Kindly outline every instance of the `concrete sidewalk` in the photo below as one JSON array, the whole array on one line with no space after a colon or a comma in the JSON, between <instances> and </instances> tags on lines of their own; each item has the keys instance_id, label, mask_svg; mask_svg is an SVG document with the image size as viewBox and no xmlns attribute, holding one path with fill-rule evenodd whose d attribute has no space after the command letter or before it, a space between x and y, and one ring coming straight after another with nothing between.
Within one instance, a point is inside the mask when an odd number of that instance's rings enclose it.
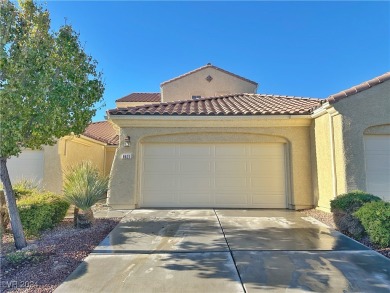
<instances>
[{"instance_id":1,"label":"concrete sidewalk","mask_svg":"<svg viewBox=\"0 0 390 293\"><path fill-rule=\"evenodd\" d=\"M127 214L118 225L67 279L55 292L260 292L272 290L272 292L390 292L390 260L373 251L310 217L302 217L302 213L286 210L215 210L211 209L197 210L163 210L134 210Z\"/></svg>"}]
</instances>

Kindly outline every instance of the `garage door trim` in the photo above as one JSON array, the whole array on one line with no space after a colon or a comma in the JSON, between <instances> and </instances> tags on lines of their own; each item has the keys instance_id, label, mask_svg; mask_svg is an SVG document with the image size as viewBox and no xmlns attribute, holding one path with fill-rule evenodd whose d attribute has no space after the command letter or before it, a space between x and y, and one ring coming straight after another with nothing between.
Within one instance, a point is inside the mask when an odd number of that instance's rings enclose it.
<instances>
[{"instance_id":1,"label":"garage door trim","mask_svg":"<svg viewBox=\"0 0 390 293\"><path fill-rule=\"evenodd\" d=\"M264 144L268 144L268 142L234 142L226 143L216 142L212 142L208 141L206 142L197 143L179 142L154 142L140 143L138 164L137 173L137 205L139 207L154 207L149 204L144 204L144 197L142 188L143 180L142 175L143 177L144 151L146 146L153 144L185 145L213 145L220 144L227 145L238 144L253 145L255 144L264 146ZM288 157L288 144L285 142L275 142L275 144L279 144L284 147L282 151L281 151L283 158L281 158L281 164L283 164L284 169L283 173L284 201L284 206L278 208L287 208L291 205L290 186L290 169ZM238 206L223 204L213 204L210 206L214 207L241 208L251 208L248 206ZM264 206L250 206L256 208L264 208ZM203 205L196 206L193 207L207 207ZM170 207L168 205L164 207Z\"/></svg>"}]
</instances>

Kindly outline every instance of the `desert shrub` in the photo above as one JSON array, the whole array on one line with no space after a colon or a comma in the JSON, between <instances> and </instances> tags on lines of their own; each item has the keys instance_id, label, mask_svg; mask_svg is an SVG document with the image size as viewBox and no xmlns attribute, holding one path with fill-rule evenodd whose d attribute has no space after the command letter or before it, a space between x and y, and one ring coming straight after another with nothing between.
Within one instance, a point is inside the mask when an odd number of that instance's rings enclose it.
<instances>
[{"instance_id":1,"label":"desert shrub","mask_svg":"<svg viewBox=\"0 0 390 293\"><path fill-rule=\"evenodd\" d=\"M357 211L354 214L361 222L365 230L369 236L372 242L377 244L382 247L390 247L390 202L378 201L380 202L374 202L368 203L363 206Z\"/></svg>"},{"instance_id":2,"label":"desert shrub","mask_svg":"<svg viewBox=\"0 0 390 293\"><path fill-rule=\"evenodd\" d=\"M34 180L28 179L21 179L13 184L13 189L15 196L16 199L19 199L23 197L30 196L35 193L42 193L43 189L41 188L40 183Z\"/></svg>"},{"instance_id":3,"label":"desert shrub","mask_svg":"<svg viewBox=\"0 0 390 293\"><path fill-rule=\"evenodd\" d=\"M333 214L334 221L337 227L340 231L349 233L353 235L358 238L364 234L364 228L358 219L352 214L365 204L371 202L382 201L379 197L358 190L337 196L334 200L331 200L331 210Z\"/></svg>"},{"instance_id":4,"label":"desert shrub","mask_svg":"<svg viewBox=\"0 0 390 293\"><path fill-rule=\"evenodd\" d=\"M99 201L105 198L108 186L108 177L102 176L97 168L91 162L85 161L71 168L66 172L64 186L64 199L75 206L75 216L76 226L82 228L86 228L92 225L94 220L93 212L91 207Z\"/></svg>"},{"instance_id":5,"label":"desert shrub","mask_svg":"<svg viewBox=\"0 0 390 293\"><path fill-rule=\"evenodd\" d=\"M38 263L44 259L45 257L44 255L40 253L36 250L20 250L5 255L6 265L6 266L17 267L24 264L29 263Z\"/></svg>"},{"instance_id":6,"label":"desert shrub","mask_svg":"<svg viewBox=\"0 0 390 293\"><path fill-rule=\"evenodd\" d=\"M52 228L64 218L69 207L69 203L59 196L49 192L39 194L34 194L28 197L22 199L17 202L18 209L23 227L27 235L37 235L43 230Z\"/></svg>"}]
</instances>

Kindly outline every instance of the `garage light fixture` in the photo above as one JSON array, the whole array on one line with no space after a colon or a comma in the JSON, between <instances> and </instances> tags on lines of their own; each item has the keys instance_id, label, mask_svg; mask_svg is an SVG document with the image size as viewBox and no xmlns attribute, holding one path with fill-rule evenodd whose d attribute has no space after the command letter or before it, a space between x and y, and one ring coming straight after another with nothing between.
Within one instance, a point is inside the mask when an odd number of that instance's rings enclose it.
<instances>
[{"instance_id":1,"label":"garage light fixture","mask_svg":"<svg viewBox=\"0 0 390 293\"><path fill-rule=\"evenodd\" d=\"M129 147L130 145L130 136L126 136L124 140L124 145L125 147Z\"/></svg>"}]
</instances>

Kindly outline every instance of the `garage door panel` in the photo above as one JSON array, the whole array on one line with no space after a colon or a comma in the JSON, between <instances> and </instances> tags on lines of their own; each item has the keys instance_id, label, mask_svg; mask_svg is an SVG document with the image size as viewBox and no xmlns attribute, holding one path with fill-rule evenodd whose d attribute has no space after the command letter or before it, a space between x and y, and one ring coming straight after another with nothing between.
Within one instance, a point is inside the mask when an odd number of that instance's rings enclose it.
<instances>
[{"instance_id":1,"label":"garage door panel","mask_svg":"<svg viewBox=\"0 0 390 293\"><path fill-rule=\"evenodd\" d=\"M280 192L284 192L284 180L280 180L282 179L278 177L274 178L266 178L263 180L259 179L255 179L255 178L251 180L251 187L260 191L266 191L277 190Z\"/></svg>"},{"instance_id":2,"label":"garage door panel","mask_svg":"<svg viewBox=\"0 0 390 293\"><path fill-rule=\"evenodd\" d=\"M175 161L168 159L153 158L149 158L144 160L144 162L143 166L144 172L151 173L159 173L167 172L174 173L176 169Z\"/></svg>"},{"instance_id":3,"label":"garage door panel","mask_svg":"<svg viewBox=\"0 0 390 293\"><path fill-rule=\"evenodd\" d=\"M143 145L144 150L143 155L144 166L141 176L141 206L156 207L234 207L259 208L263 207L286 208L284 144L250 144L236 143L226 144L147 144ZM157 150L159 145L164 146L164 151L159 155ZM148 152L149 145L153 145L153 151ZM148 187L149 183L158 187ZM163 185L163 181L169 181ZM175 151L167 150L169 148Z\"/></svg>"},{"instance_id":4,"label":"garage door panel","mask_svg":"<svg viewBox=\"0 0 390 293\"><path fill-rule=\"evenodd\" d=\"M283 144L276 144L270 143L268 144L264 144L260 146L251 146L250 149L250 155L256 157L265 157L269 158L272 157L280 157L280 154L283 150Z\"/></svg>"},{"instance_id":5,"label":"garage door panel","mask_svg":"<svg viewBox=\"0 0 390 293\"><path fill-rule=\"evenodd\" d=\"M199 144L195 144L193 145L187 145L184 147L180 147L180 156L184 158L189 157L207 157L211 155L212 153L212 147L208 145Z\"/></svg>"},{"instance_id":6,"label":"garage door panel","mask_svg":"<svg viewBox=\"0 0 390 293\"><path fill-rule=\"evenodd\" d=\"M154 174L144 174L146 175L144 179L143 180L143 189L146 190L166 190L173 191L177 188L175 182L176 178L174 175L164 174L166 175Z\"/></svg>"},{"instance_id":7,"label":"garage door panel","mask_svg":"<svg viewBox=\"0 0 390 293\"><path fill-rule=\"evenodd\" d=\"M243 175L242 177L232 177L228 179L230 180L226 180L226 178L216 178L215 181L215 188L218 190L232 189L233 188L245 191L247 186L248 185L246 176L245 178Z\"/></svg>"},{"instance_id":8,"label":"garage door panel","mask_svg":"<svg viewBox=\"0 0 390 293\"><path fill-rule=\"evenodd\" d=\"M235 176L239 174L245 174L247 170L247 166L246 161L240 160L225 159L222 161L217 161L215 162L215 166L216 176L222 177L223 176L227 175L231 175Z\"/></svg>"},{"instance_id":9,"label":"garage door panel","mask_svg":"<svg viewBox=\"0 0 390 293\"><path fill-rule=\"evenodd\" d=\"M241 157L246 155L246 149L245 147L241 147L241 148L234 144L228 145L227 143L226 145L222 144L223 145L216 145L215 148L215 157L217 158L222 157L226 157L237 156Z\"/></svg>"},{"instance_id":10,"label":"garage door panel","mask_svg":"<svg viewBox=\"0 0 390 293\"><path fill-rule=\"evenodd\" d=\"M232 205L239 204L243 205L247 205L248 203L247 197L246 194L242 194L241 192L237 192L229 193L225 192L223 193L216 193L215 196L215 203L219 205L223 205L226 204L227 206Z\"/></svg>"},{"instance_id":11,"label":"garage door panel","mask_svg":"<svg viewBox=\"0 0 390 293\"><path fill-rule=\"evenodd\" d=\"M388 185L387 184L387 182L390 178L390 173L388 169L382 168L378 168L376 171L378 172L376 176L375 177L372 173L367 176L368 184L381 184L384 186Z\"/></svg>"},{"instance_id":12,"label":"garage door panel","mask_svg":"<svg viewBox=\"0 0 390 293\"><path fill-rule=\"evenodd\" d=\"M181 176L183 177L177 178L178 182L178 188L179 192L191 190L191 191L201 193L210 192L211 187L210 178L208 177L185 177Z\"/></svg>"},{"instance_id":13,"label":"garage door panel","mask_svg":"<svg viewBox=\"0 0 390 293\"><path fill-rule=\"evenodd\" d=\"M183 194L179 197L179 201L180 203L191 204L196 204L196 206L207 205L212 203L210 199L210 196L206 194L201 195L198 193L186 193L188 194Z\"/></svg>"},{"instance_id":14,"label":"garage door panel","mask_svg":"<svg viewBox=\"0 0 390 293\"><path fill-rule=\"evenodd\" d=\"M386 182L382 181L371 181L368 185L369 189L370 187L371 192L375 192L373 191L379 192L385 190L388 186L388 184Z\"/></svg>"},{"instance_id":15,"label":"garage door panel","mask_svg":"<svg viewBox=\"0 0 390 293\"><path fill-rule=\"evenodd\" d=\"M144 156L145 158L150 157L174 157L176 153L175 152L175 147L171 147L173 146L169 144L149 144L147 148L144 148L143 153L144 151Z\"/></svg>"},{"instance_id":16,"label":"garage door panel","mask_svg":"<svg viewBox=\"0 0 390 293\"><path fill-rule=\"evenodd\" d=\"M174 204L175 204L175 197L173 192L158 192L154 191L144 190L143 193L143 201L145 205L151 205L168 206Z\"/></svg>"},{"instance_id":17,"label":"garage door panel","mask_svg":"<svg viewBox=\"0 0 390 293\"><path fill-rule=\"evenodd\" d=\"M365 135L364 140L365 149L366 183L367 190L368 192L378 196L385 200L390 201L390 135Z\"/></svg>"},{"instance_id":18,"label":"garage door panel","mask_svg":"<svg viewBox=\"0 0 390 293\"><path fill-rule=\"evenodd\" d=\"M390 140L388 136L389 135L374 135L370 136L366 136L366 138L365 142L366 148L369 152L382 151L388 152L390 148Z\"/></svg>"},{"instance_id":19,"label":"garage door panel","mask_svg":"<svg viewBox=\"0 0 390 293\"><path fill-rule=\"evenodd\" d=\"M389 162L390 161L390 157L386 156L386 152L381 152L383 153L368 153L367 156L370 160L368 161L368 165L371 166L375 167L376 166L380 167L381 165L380 163L383 161Z\"/></svg>"},{"instance_id":20,"label":"garage door panel","mask_svg":"<svg viewBox=\"0 0 390 293\"><path fill-rule=\"evenodd\" d=\"M180 166L180 171L184 173L193 173L195 174L204 173L208 174L211 170L212 166L212 163L208 160L203 159L195 160L184 159L179 162Z\"/></svg>"},{"instance_id":21,"label":"garage door panel","mask_svg":"<svg viewBox=\"0 0 390 293\"><path fill-rule=\"evenodd\" d=\"M276 205L285 200L285 198L284 194L253 194L252 199L252 203L255 204L269 204Z\"/></svg>"},{"instance_id":22,"label":"garage door panel","mask_svg":"<svg viewBox=\"0 0 390 293\"><path fill-rule=\"evenodd\" d=\"M269 160L267 159L257 164L251 163L250 165L250 169L255 178L270 177L283 177L284 171L284 165L282 160Z\"/></svg>"}]
</instances>

